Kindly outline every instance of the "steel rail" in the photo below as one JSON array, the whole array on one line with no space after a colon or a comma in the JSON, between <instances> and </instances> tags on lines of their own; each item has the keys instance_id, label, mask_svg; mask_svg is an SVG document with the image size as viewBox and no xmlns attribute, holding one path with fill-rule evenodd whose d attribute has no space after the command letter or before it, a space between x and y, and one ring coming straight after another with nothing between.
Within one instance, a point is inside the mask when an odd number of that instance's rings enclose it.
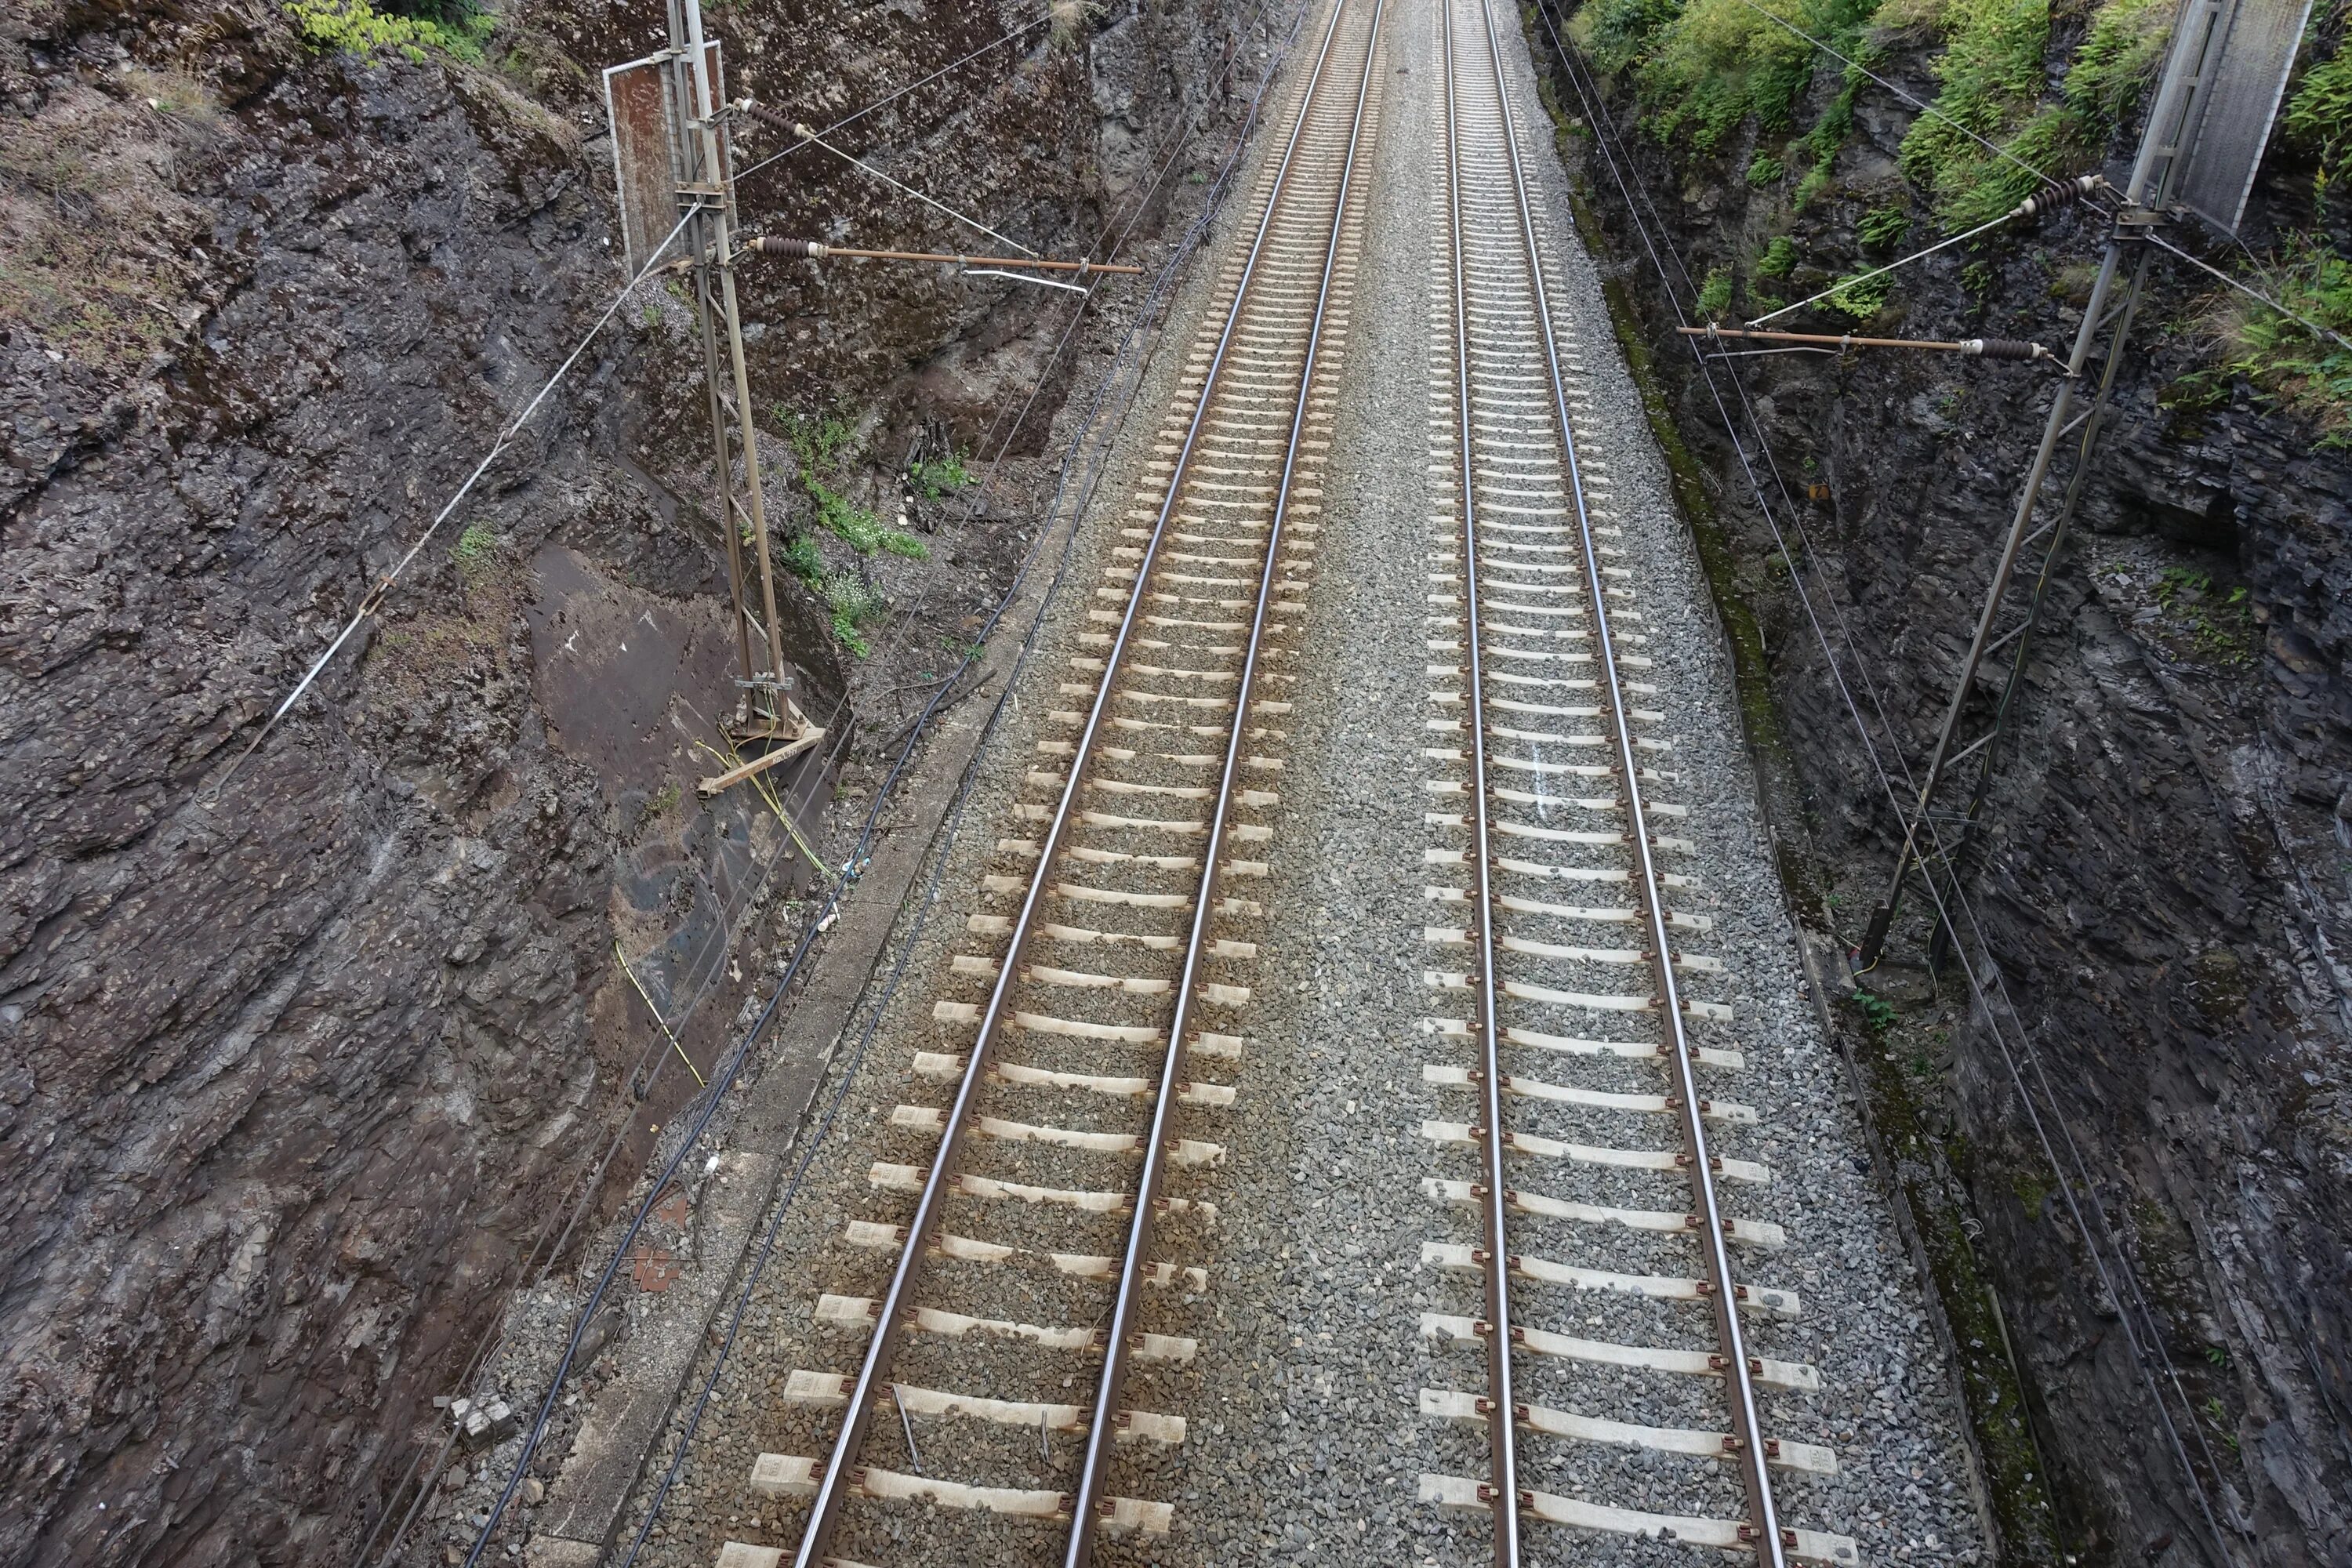
<instances>
[{"instance_id":1,"label":"steel rail","mask_svg":"<svg viewBox=\"0 0 2352 1568\"><path fill-rule=\"evenodd\" d=\"M1592 603L1594 640L1616 763L1625 791L1627 838L1635 858L1634 894L1642 908L1659 992L1657 996L1700 1229L1699 1241L1722 1351L1718 1358L1731 1415L1731 1440L1746 1485L1751 1517L1745 1528L1762 1564L1786 1568L1785 1542L1773 1495L1750 1355L1738 1318L1737 1293L1695 1070L1695 1056L1684 1026L1681 996L1674 972L1669 921L1646 827L1638 763L1622 692L1600 563L1580 468L1525 173L1511 110L1506 72L1490 0L1477 0L1484 21L1538 327L1553 399L1575 512L1586 585ZM1489 1138L1492 1163L1499 1163L1499 1132ZM1500 1087L1490 1073L1487 1094L1496 1103ZM1465 493L1474 486L1465 448ZM1482 773L1475 786L1482 796L1486 784Z\"/></svg>"},{"instance_id":2,"label":"steel rail","mask_svg":"<svg viewBox=\"0 0 2352 1568\"><path fill-rule=\"evenodd\" d=\"M1075 1502L1064 1568L1086 1568L1091 1557L1097 1515L1111 1506L1099 1499L1115 1430L1141 1277L1150 1247L1155 1202L1165 1173L1168 1123L1184 1076L1197 974L1208 938L1229 806L1243 763L1250 704L1276 584L1276 564L1322 341L1325 318L1347 215L1386 0L1373 0L1364 58L1315 303L1269 528L1263 573L1244 658L1233 728L1208 827L1203 867L1180 978L1133 1215L1110 1319L1105 1371L1099 1382ZM1175 501L1172 484L1162 521Z\"/></svg>"},{"instance_id":3,"label":"steel rail","mask_svg":"<svg viewBox=\"0 0 2352 1568\"><path fill-rule=\"evenodd\" d=\"M1476 901L1474 911L1483 1121L1481 1215L1486 1244L1483 1259L1489 1394L1485 1402L1492 1453L1489 1500L1493 1510L1493 1556L1499 1568L1517 1568L1520 1529L1516 1433L1517 1401L1511 1362L1512 1322L1506 1222L1501 1056L1497 1026L1492 868L1488 829L1474 440L1470 406L1468 325L1453 0L1442 0L1449 215L1454 321L1456 414L1462 464L1465 629L1471 759L1470 820Z\"/></svg>"},{"instance_id":4,"label":"steel rail","mask_svg":"<svg viewBox=\"0 0 2352 1568\"><path fill-rule=\"evenodd\" d=\"M981 1018L978 1035L948 1110L940 1150L928 1172L866 1352L848 1395L844 1423L817 1485L813 1511L793 1559L794 1568L816 1568L823 1563L880 1393L888 1386L908 1305L924 1272L928 1239L936 1224L1003 1019L1089 762L1162 544L1281 201L1289 185L1295 157L1311 116L1337 30L1350 0L1337 0L1321 42L1209 367L1135 580L1136 587L1121 620L1037 857L1037 868L1015 917L1011 941ZM1187 983L1196 962L1199 925L1196 920L1194 951L1186 954ZM1236 743L1244 727L1245 713L1237 701L1234 719ZM1202 889L1214 879L1213 854L1204 860ZM1214 820L1221 825L1226 801L1221 794ZM1168 1098L1164 1087L1155 1116L1164 1111ZM1147 1153L1147 1163L1159 1153L1156 1137ZM1270 542L1267 559L1269 583L1274 562Z\"/></svg>"}]
</instances>

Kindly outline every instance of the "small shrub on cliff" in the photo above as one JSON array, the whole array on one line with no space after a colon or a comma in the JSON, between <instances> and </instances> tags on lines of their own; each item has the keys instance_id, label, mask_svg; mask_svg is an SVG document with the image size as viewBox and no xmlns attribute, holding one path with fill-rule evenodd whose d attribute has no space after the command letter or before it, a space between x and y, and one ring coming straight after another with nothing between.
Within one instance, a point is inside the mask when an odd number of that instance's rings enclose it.
<instances>
[{"instance_id":1,"label":"small shrub on cliff","mask_svg":"<svg viewBox=\"0 0 2352 1568\"><path fill-rule=\"evenodd\" d=\"M396 48L415 63L425 63L427 48L439 50L468 63L480 64L483 43L496 22L487 12L452 7L420 16L387 15L364 0L289 0L283 8L304 41L320 52L347 53L372 59L378 49Z\"/></svg>"},{"instance_id":2,"label":"small shrub on cliff","mask_svg":"<svg viewBox=\"0 0 2352 1568\"><path fill-rule=\"evenodd\" d=\"M1708 270L1697 298L1698 311L1704 319L1717 320L1728 313L1733 293L1733 279L1728 270L1720 268Z\"/></svg>"},{"instance_id":3,"label":"small shrub on cliff","mask_svg":"<svg viewBox=\"0 0 2352 1568\"><path fill-rule=\"evenodd\" d=\"M2000 157L1941 119L1922 115L1905 136L1898 160L1906 174L1932 191L1937 214L1948 232L1983 224L2009 210L2041 185L2032 169L2061 176L2095 165L2108 141L2130 115L2161 60L2174 8L2171 0L2106 0L2095 12L2069 68L2057 103L2041 104L2050 21L2050 0L1952 0L1944 18L1948 45L1935 69L1943 88L1934 107L1969 131L2005 146L2011 157Z\"/></svg>"},{"instance_id":4,"label":"small shrub on cliff","mask_svg":"<svg viewBox=\"0 0 2352 1568\"><path fill-rule=\"evenodd\" d=\"M856 426L846 416L839 414L815 418L798 416L780 407L777 412L787 426L786 438L799 462L802 485L815 506L817 525L845 541L860 554L869 554L878 548L912 559L928 558L928 546L913 535L884 524L877 511L857 506L830 482L846 464Z\"/></svg>"},{"instance_id":5,"label":"small shrub on cliff","mask_svg":"<svg viewBox=\"0 0 2352 1568\"><path fill-rule=\"evenodd\" d=\"M951 452L944 458L920 460L910 466L908 473L909 482L921 496L934 500L956 493L971 482L971 476L964 465L961 453Z\"/></svg>"},{"instance_id":6,"label":"small shrub on cliff","mask_svg":"<svg viewBox=\"0 0 2352 1568\"><path fill-rule=\"evenodd\" d=\"M2311 153L2318 165L2315 176L2315 204L2325 206L2329 188L2347 153L2352 153L2352 53L2341 52L2311 68L2288 100L2282 122L2288 140Z\"/></svg>"},{"instance_id":7,"label":"small shrub on cliff","mask_svg":"<svg viewBox=\"0 0 2352 1568\"><path fill-rule=\"evenodd\" d=\"M887 614L887 602L878 589L865 582L856 572L841 572L825 578L821 589L836 637L859 658L869 657L871 648L862 633L865 626Z\"/></svg>"},{"instance_id":8,"label":"small shrub on cliff","mask_svg":"<svg viewBox=\"0 0 2352 1568\"><path fill-rule=\"evenodd\" d=\"M1893 274L1882 272L1874 276L1858 274L1841 281L1823 304L1858 321L1866 321L1875 317L1892 296L1895 280Z\"/></svg>"},{"instance_id":9,"label":"small shrub on cliff","mask_svg":"<svg viewBox=\"0 0 2352 1568\"><path fill-rule=\"evenodd\" d=\"M1889 204L1870 209L1856 224L1857 240L1866 248L1877 250L1888 249L1900 243L1909 230L1911 219L1901 205Z\"/></svg>"},{"instance_id":10,"label":"small shrub on cliff","mask_svg":"<svg viewBox=\"0 0 2352 1568\"><path fill-rule=\"evenodd\" d=\"M1754 262L1754 271L1760 276L1778 278L1788 277L1793 270L1799 258L1797 247L1790 235L1775 236Z\"/></svg>"},{"instance_id":11,"label":"small shrub on cliff","mask_svg":"<svg viewBox=\"0 0 2352 1568\"><path fill-rule=\"evenodd\" d=\"M475 582L492 563L497 549L497 535L488 523L478 521L468 524L461 533L452 552L452 557L461 574L469 584Z\"/></svg>"},{"instance_id":12,"label":"small shrub on cliff","mask_svg":"<svg viewBox=\"0 0 2352 1568\"><path fill-rule=\"evenodd\" d=\"M1785 176L1785 168L1780 160L1760 153L1750 163L1746 176L1748 184L1761 188L1780 183Z\"/></svg>"},{"instance_id":13,"label":"small shrub on cliff","mask_svg":"<svg viewBox=\"0 0 2352 1568\"><path fill-rule=\"evenodd\" d=\"M1789 124L1802 101L1821 59L1811 45L1741 0L1591 0L1578 22L1597 63L1609 73L1631 72L1651 132L1686 154L1711 154L1750 116L1767 129ZM1867 57L1864 31L1877 0L1783 0L1773 12L1852 58ZM1751 172L1759 184L1771 181Z\"/></svg>"},{"instance_id":14,"label":"small shrub on cliff","mask_svg":"<svg viewBox=\"0 0 2352 1568\"><path fill-rule=\"evenodd\" d=\"M2219 363L2199 379L2242 377L2267 402L2301 416L2315 426L2322 447L2352 448L2352 351L2340 340L2352 333L2352 261L2332 252L2318 239L2299 239L2291 245L2283 261L2258 273L2256 286L2295 314L2319 325L2323 333L2239 294L2227 295L2211 311L2208 321L2219 350Z\"/></svg>"}]
</instances>

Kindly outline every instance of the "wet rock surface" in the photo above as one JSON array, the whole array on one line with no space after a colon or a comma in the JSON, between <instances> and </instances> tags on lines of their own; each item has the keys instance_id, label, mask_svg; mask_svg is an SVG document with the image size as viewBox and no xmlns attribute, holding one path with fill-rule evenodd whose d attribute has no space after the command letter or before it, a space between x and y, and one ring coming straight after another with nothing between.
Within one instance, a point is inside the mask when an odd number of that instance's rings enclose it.
<instances>
[{"instance_id":1,"label":"wet rock surface","mask_svg":"<svg viewBox=\"0 0 2352 1568\"><path fill-rule=\"evenodd\" d=\"M576 1198L625 1192L688 1083L613 957L617 938L690 1057L708 1064L790 934L798 858L759 799L694 800L734 659L688 318L663 294L603 334L308 697L231 777L229 763L613 297L608 160L592 72L654 43L611 12L528 5L499 16L480 67L387 47L373 60L306 47L278 6L247 2L200 14L133 6L26 6L0 33L6 284L0 304L0 1137L1 1558L16 1563L347 1560L446 1415L436 1409L514 1289L538 1277ZM1209 3L1032 30L993 61L862 123L843 143L1047 251L1093 251L1114 221L1150 232L1157 213L1119 208L1171 116L1190 112L1185 62L1227 44L1226 7ZM803 270L745 279L755 391L772 436L765 483L781 531L806 527L811 504L779 435L790 410L852 405L877 499L915 439L971 451L1015 392L1050 416L1066 375L1048 362L1068 314L1057 296L919 275ZM785 625L811 711L897 727L887 680L999 589L1030 524L1022 473L984 498L907 504L930 557L864 566L897 618L870 664L845 656L811 594L787 577ZM1024 20L983 8L740 5L715 23L761 100L827 120L932 70ZM776 229L958 249L938 219L806 152L770 174ZM586 628L604 659L567 670L562 633ZM831 778L809 768L798 793L821 807ZM871 773L854 746L842 756L851 791Z\"/></svg>"},{"instance_id":2,"label":"wet rock surface","mask_svg":"<svg viewBox=\"0 0 2352 1568\"><path fill-rule=\"evenodd\" d=\"M2075 1145L2050 1125L2078 1204L2105 1210L2163 1332L2171 1417L2239 1562L2338 1563L2350 1542L2346 1242L2352 1230L2341 1086L2351 984L2344 847L2352 841L2352 651L2343 593L2352 570L2352 464L2242 385L2198 388L2201 279L2159 257L2105 440L2031 660L2024 706L1989 806L1971 903L2006 987ZM1979 1424L2033 1439L2008 1479L2049 1485L2057 1515L2007 1542L2024 1556L2176 1564L2217 1559L2109 1295L2100 1287L2000 1047L1957 976L1900 966L1868 980L1894 1011L1853 1031L1888 1141L1931 1241L1965 1361L2013 1346L2027 1384L2027 1417L1971 1373ZM1892 354L1737 361L1795 505L1775 512L1805 531L1805 574L1854 700L1916 768L1928 752L2047 406L2047 378L2030 371ZM1789 784L1776 812L1791 883L1825 952L1858 943L1901 831L1670 311L1608 166L1575 135L1565 140L1615 287L1621 327L1639 335L1729 546L1716 589L1758 621L1748 673L1765 675L1779 722L1758 732ZM1859 258L1853 225L1887 190L1906 114L1866 90L1832 191L1795 218L1740 178L1755 147L1672 167L1613 82L1609 109L1692 277L1738 264L1791 225L1805 253ZM1957 251L1911 268L1873 332L2034 338L2063 353L2080 317L2065 268L2097 258L2098 222L2077 211L1975 256ZM2276 150L2253 205L2252 245L2303 203L2310 174ZM1917 965L1928 932L1916 917L1890 948L1897 965ZM1884 68L1921 92L1919 58L1900 51Z\"/></svg>"}]
</instances>

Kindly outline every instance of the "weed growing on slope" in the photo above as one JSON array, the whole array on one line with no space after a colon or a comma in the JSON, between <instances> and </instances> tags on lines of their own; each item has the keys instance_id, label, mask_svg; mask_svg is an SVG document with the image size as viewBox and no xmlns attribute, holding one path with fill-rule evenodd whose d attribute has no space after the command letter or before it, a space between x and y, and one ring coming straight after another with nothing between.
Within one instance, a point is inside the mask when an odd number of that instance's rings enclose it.
<instances>
[{"instance_id":1,"label":"weed growing on slope","mask_svg":"<svg viewBox=\"0 0 2352 1568\"><path fill-rule=\"evenodd\" d=\"M2333 181L2347 153L2352 153L2352 51L2339 53L2310 68L2287 100L2282 122L2288 140L2312 154L2317 165L2314 180L2314 204L2324 210Z\"/></svg>"},{"instance_id":2,"label":"weed growing on slope","mask_svg":"<svg viewBox=\"0 0 2352 1568\"><path fill-rule=\"evenodd\" d=\"M1652 134L1690 154L1713 154L1750 115L1766 131L1788 125L1813 79L1819 59L1810 45L1738 0L1594 0L1579 17L1580 30L1600 68L1612 73L1630 71ZM1864 49L1864 30L1878 0L1782 0L1790 24L1857 58ZM1765 173L1778 159L1764 158L1751 165L1750 180L1767 185L1785 174Z\"/></svg>"},{"instance_id":3,"label":"weed growing on slope","mask_svg":"<svg viewBox=\"0 0 2352 1568\"><path fill-rule=\"evenodd\" d=\"M2212 384L2230 377L2243 377L2264 401L2310 420L2318 429L2318 446L2332 448L2352 447L2352 351L2263 305L2233 292L2218 301L2207 319L2219 349L2219 363L2185 380ZM2320 238L2301 237L2291 241L2283 261L2258 270L2254 285L2297 314L2337 333L2352 337L2352 261L2332 252Z\"/></svg>"},{"instance_id":4,"label":"weed growing on slope","mask_svg":"<svg viewBox=\"0 0 2352 1568\"><path fill-rule=\"evenodd\" d=\"M875 510L854 504L840 487L857 432L851 419L838 413L814 417L798 416L781 406L775 411L798 465L801 485L814 506L815 526L844 541L858 555L869 555L878 549L912 560L928 558L929 545L913 534L885 523ZM784 567L816 593L825 605L837 637L860 658L871 651L860 630L888 608L882 593L856 572L827 573L814 538L805 531L795 533L784 545L782 560Z\"/></svg>"},{"instance_id":5,"label":"weed growing on slope","mask_svg":"<svg viewBox=\"0 0 2352 1568\"><path fill-rule=\"evenodd\" d=\"M1856 237L1864 247L1876 250L1890 249L1903 240L1910 226L1910 217L1901 205L1890 204L1872 208L1856 224Z\"/></svg>"},{"instance_id":6,"label":"weed growing on slope","mask_svg":"<svg viewBox=\"0 0 2352 1568\"><path fill-rule=\"evenodd\" d=\"M1792 272L1799 258L1797 247L1790 235L1775 236L1754 261L1754 271L1760 276L1778 278L1787 277Z\"/></svg>"},{"instance_id":7,"label":"weed growing on slope","mask_svg":"<svg viewBox=\"0 0 2352 1568\"><path fill-rule=\"evenodd\" d=\"M385 13L364 0L289 0L283 8L306 43L319 52L348 53L371 59L378 49L396 48L415 63L425 63L428 48L439 50L470 64L481 64L484 44L497 22L490 13L468 6L436 6L431 14L412 16Z\"/></svg>"},{"instance_id":8,"label":"weed growing on slope","mask_svg":"<svg viewBox=\"0 0 2352 1568\"><path fill-rule=\"evenodd\" d=\"M475 583L494 559L498 537L488 523L477 520L463 530L452 552L452 557L461 574L468 584Z\"/></svg>"},{"instance_id":9,"label":"weed growing on slope","mask_svg":"<svg viewBox=\"0 0 2352 1568\"><path fill-rule=\"evenodd\" d=\"M2185 623L2191 646L2199 656L2214 663L2231 667L2242 667L2252 663L2256 649L2248 587L2242 585L2217 596L2210 575L2184 566L2173 566L2163 569L2155 590L2158 602L2169 616L2176 616Z\"/></svg>"},{"instance_id":10,"label":"weed growing on slope","mask_svg":"<svg viewBox=\"0 0 2352 1568\"><path fill-rule=\"evenodd\" d=\"M927 499L935 500L959 492L971 482L972 477L965 466L961 453L951 452L944 458L921 460L910 465L908 479L918 493Z\"/></svg>"},{"instance_id":11,"label":"weed growing on slope","mask_svg":"<svg viewBox=\"0 0 2352 1568\"><path fill-rule=\"evenodd\" d=\"M2174 7L2170 0L2107 0L2095 11L2055 104L2041 105L2051 18L2049 0L1949 0L1943 16L1947 47L1934 68L1942 88L1934 106L1944 119L1922 115L1906 135L1898 157L1905 173L1930 191L1937 217L1948 232L1983 224L2009 210L2041 185L2032 169L2062 177L2095 163L2109 138L2136 107L2163 56ZM2011 157L1998 156L1946 120L2006 148Z\"/></svg>"},{"instance_id":12,"label":"weed growing on slope","mask_svg":"<svg viewBox=\"0 0 2352 1568\"><path fill-rule=\"evenodd\" d=\"M862 633L864 627L887 612L887 602L878 589L865 582L856 572L840 572L824 578L820 588L836 637L859 658L868 657L872 649Z\"/></svg>"},{"instance_id":13,"label":"weed growing on slope","mask_svg":"<svg viewBox=\"0 0 2352 1568\"><path fill-rule=\"evenodd\" d=\"M1895 279L1893 273L1881 272L1874 276L1859 273L1840 280L1823 304L1858 321L1866 321L1875 317L1885 305L1893 293Z\"/></svg>"},{"instance_id":14,"label":"weed growing on slope","mask_svg":"<svg viewBox=\"0 0 2352 1568\"><path fill-rule=\"evenodd\" d=\"M1727 269L1718 268L1708 270L1696 299L1699 315L1709 320L1719 320L1727 313L1732 300L1733 284L1731 274Z\"/></svg>"}]
</instances>

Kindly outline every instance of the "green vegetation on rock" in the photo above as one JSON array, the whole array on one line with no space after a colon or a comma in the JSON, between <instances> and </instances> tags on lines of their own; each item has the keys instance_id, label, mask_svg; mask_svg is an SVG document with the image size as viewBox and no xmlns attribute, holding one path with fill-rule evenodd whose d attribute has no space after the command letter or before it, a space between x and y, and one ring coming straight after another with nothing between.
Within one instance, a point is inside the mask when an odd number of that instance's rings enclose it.
<instances>
[{"instance_id":1,"label":"green vegetation on rock","mask_svg":"<svg viewBox=\"0 0 2352 1568\"><path fill-rule=\"evenodd\" d=\"M961 453L951 452L944 458L920 460L911 465L908 471L909 483L926 499L940 499L958 492L970 483L972 477L965 466Z\"/></svg>"},{"instance_id":2,"label":"green vegetation on rock","mask_svg":"<svg viewBox=\"0 0 2352 1568\"><path fill-rule=\"evenodd\" d=\"M1698 311L1703 318L1714 320L1722 318L1729 310L1733 292L1733 280L1729 270L1718 268L1710 270L1704 279L1697 299Z\"/></svg>"},{"instance_id":3,"label":"green vegetation on rock","mask_svg":"<svg viewBox=\"0 0 2352 1568\"><path fill-rule=\"evenodd\" d=\"M320 52L347 53L371 59L379 49L396 48L413 62L425 63L427 49L436 49L470 64L481 64L484 44L497 22L489 13L467 5L435 5L412 16L380 10L366 0L288 0L283 8L305 43Z\"/></svg>"},{"instance_id":4,"label":"green vegetation on rock","mask_svg":"<svg viewBox=\"0 0 2352 1568\"><path fill-rule=\"evenodd\" d=\"M1929 191L1937 219L1948 232L1978 226L2000 216L2040 186L2034 169L2060 178L2095 165L2114 132L2134 110L2161 61L2174 9L2171 0L2106 0L2094 14L2055 103L2042 103L2051 20L2050 0L1946 0L1939 22L1947 44L1934 68L1941 88L1932 114L1916 120L1898 153L1903 172ZM1976 136L2000 146L2008 155L1988 149Z\"/></svg>"},{"instance_id":5,"label":"green vegetation on rock","mask_svg":"<svg viewBox=\"0 0 2352 1568\"><path fill-rule=\"evenodd\" d=\"M843 541L858 555L871 555L877 549L909 559L927 559L929 548L919 536L885 523L876 510L855 504L840 487L856 434L856 425L843 413L806 417L779 406L776 412L798 464L801 485L814 506L815 527ZM840 641L862 658L870 651L859 629L887 610L884 595L856 572L828 572L814 537L801 531L785 541L781 563L824 602Z\"/></svg>"},{"instance_id":6,"label":"green vegetation on rock","mask_svg":"<svg viewBox=\"0 0 2352 1568\"><path fill-rule=\"evenodd\" d=\"M2207 321L2219 351L2214 366L2191 380L2211 383L2227 377L2242 377L2262 399L2304 416L2317 427L2320 446L2339 449L2352 446L2352 352L2336 340L2234 291L2216 301ZM2253 286L2294 312L2340 336L2352 336L2352 263L2315 238L2291 238L2282 260L2258 270Z\"/></svg>"}]
</instances>

